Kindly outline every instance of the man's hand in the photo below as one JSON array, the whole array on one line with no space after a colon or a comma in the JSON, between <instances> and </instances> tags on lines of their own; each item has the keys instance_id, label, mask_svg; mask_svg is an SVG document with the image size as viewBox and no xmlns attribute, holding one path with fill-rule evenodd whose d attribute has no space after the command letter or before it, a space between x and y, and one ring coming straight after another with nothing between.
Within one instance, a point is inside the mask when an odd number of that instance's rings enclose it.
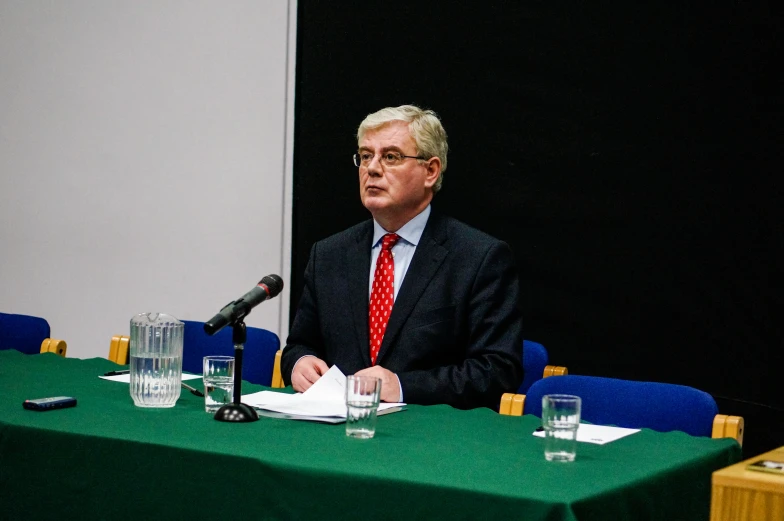
<instances>
[{"instance_id":1,"label":"man's hand","mask_svg":"<svg viewBox=\"0 0 784 521\"><path fill-rule=\"evenodd\" d=\"M296 392L304 392L314 384L329 369L326 363L322 360L314 356L308 355L296 362L292 371L291 380L292 386Z\"/></svg>"},{"instance_id":2,"label":"man's hand","mask_svg":"<svg viewBox=\"0 0 784 521\"><path fill-rule=\"evenodd\" d=\"M363 369L354 374L358 376L369 376L379 378L382 382L380 400L386 402L395 403L400 401L400 385L399 380L396 374L380 366L374 366L369 368Z\"/></svg>"}]
</instances>

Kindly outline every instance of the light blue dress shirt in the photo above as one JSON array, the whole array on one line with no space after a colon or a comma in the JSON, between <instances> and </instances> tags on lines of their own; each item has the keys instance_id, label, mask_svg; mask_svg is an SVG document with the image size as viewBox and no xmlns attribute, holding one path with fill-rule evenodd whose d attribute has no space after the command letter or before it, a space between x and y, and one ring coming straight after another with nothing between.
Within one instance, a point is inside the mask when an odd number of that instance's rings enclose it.
<instances>
[{"instance_id":1,"label":"light blue dress shirt","mask_svg":"<svg viewBox=\"0 0 784 521\"><path fill-rule=\"evenodd\" d=\"M430 204L421 212L396 232L401 237L391 250L394 262L394 300L396 298L423 232L431 211ZM374 220L374 232L372 244L370 273L369 274L368 299L371 295L376 263L381 250L381 243L384 235L388 233L379 223Z\"/></svg>"}]
</instances>

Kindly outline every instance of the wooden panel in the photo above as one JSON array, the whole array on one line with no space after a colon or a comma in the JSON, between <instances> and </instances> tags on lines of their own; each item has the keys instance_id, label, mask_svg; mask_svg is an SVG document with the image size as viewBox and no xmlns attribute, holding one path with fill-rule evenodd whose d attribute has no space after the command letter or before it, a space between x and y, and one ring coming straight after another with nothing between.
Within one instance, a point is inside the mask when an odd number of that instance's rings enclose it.
<instances>
[{"instance_id":1,"label":"wooden panel","mask_svg":"<svg viewBox=\"0 0 784 521\"><path fill-rule=\"evenodd\" d=\"M766 459L784 461L784 447L775 450L727 467L713 473L712 478L711 521L784 521L784 475L775 474L745 469L747 464Z\"/></svg>"}]
</instances>

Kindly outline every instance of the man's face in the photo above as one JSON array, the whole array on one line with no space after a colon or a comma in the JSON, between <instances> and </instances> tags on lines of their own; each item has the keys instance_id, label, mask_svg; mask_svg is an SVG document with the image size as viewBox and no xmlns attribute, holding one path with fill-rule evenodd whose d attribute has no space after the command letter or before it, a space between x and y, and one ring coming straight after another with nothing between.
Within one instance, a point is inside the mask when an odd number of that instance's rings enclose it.
<instances>
[{"instance_id":1,"label":"man's face","mask_svg":"<svg viewBox=\"0 0 784 521\"><path fill-rule=\"evenodd\" d=\"M384 164L383 157L389 153L397 153L404 156L417 156L417 150L414 141L409 132L408 123L401 121L393 121L377 129L366 132L359 144L359 153L372 157L368 163L359 166L360 195L362 203L373 215L376 220L389 231L395 231L424 209L433 197L432 187L440 175L440 159L429 157L427 162L421 161L411 158L405 158L396 165L392 166Z\"/></svg>"}]
</instances>

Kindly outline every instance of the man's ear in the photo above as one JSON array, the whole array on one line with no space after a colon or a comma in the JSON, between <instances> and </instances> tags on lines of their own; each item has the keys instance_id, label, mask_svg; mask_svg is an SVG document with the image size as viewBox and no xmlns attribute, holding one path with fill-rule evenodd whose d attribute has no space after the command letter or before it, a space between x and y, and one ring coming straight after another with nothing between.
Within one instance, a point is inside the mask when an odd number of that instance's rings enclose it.
<instances>
[{"instance_id":1,"label":"man's ear","mask_svg":"<svg viewBox=\"0 0 784 521\"><path fill-rule=\"evenodd\" d=\"M436 157L431 157L425 166L427 170L427 173L425 181L425 187L430 188L434 186L440 175L441 171L441 163L440 158Z\"/></svg>"}]
</instances>

